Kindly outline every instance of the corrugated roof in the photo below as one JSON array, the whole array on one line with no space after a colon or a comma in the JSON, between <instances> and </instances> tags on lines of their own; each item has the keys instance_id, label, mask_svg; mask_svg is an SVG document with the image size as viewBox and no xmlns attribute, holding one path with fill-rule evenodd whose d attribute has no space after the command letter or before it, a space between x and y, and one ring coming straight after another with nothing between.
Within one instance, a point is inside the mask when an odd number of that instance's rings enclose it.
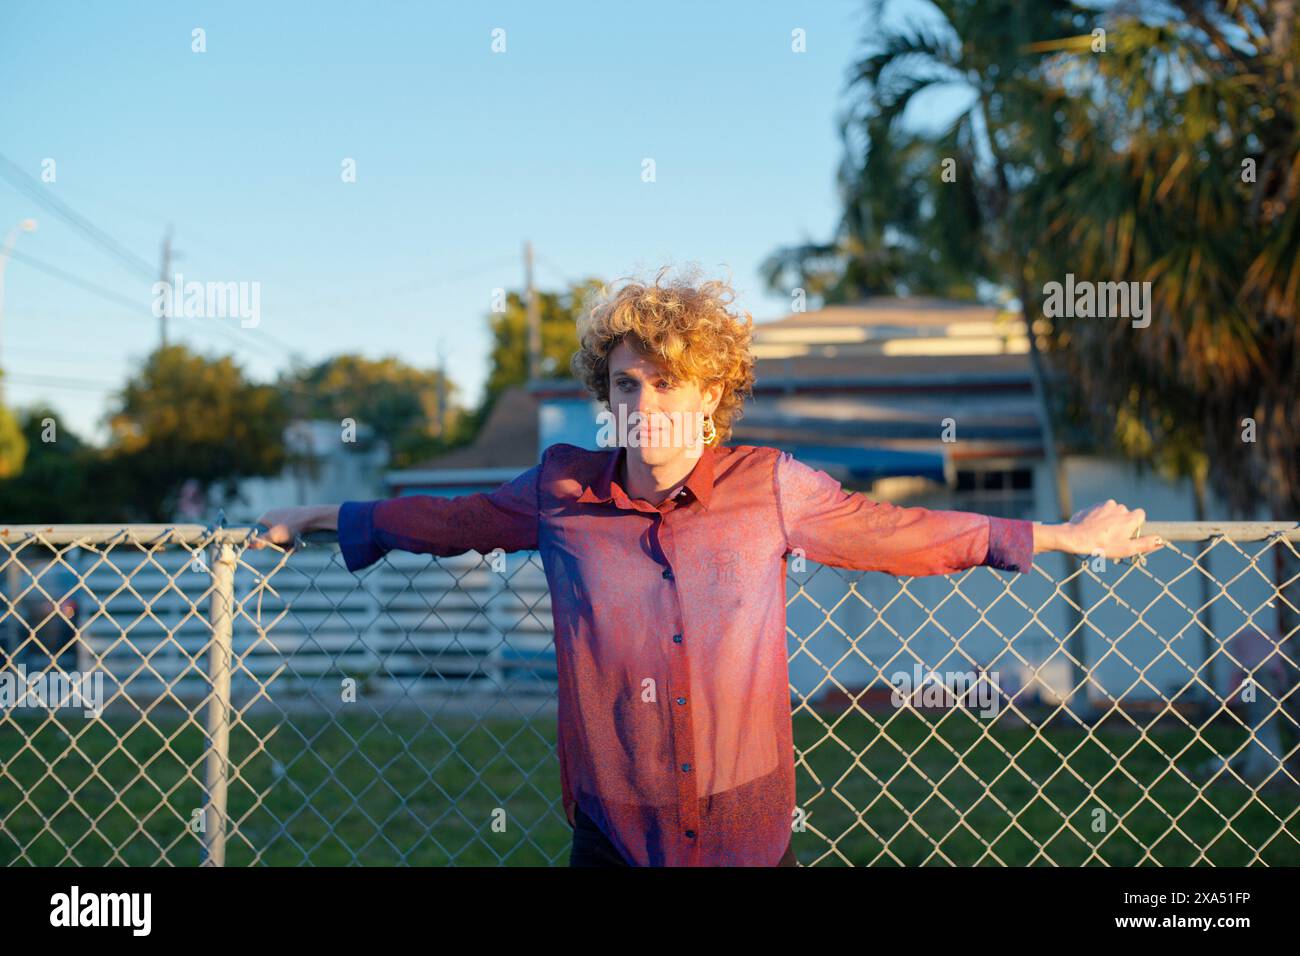
<instances>
[{"instance_id":1,"label":"corrugated roof","mask_svg":"<svg viewBox=\"0 0 1300 956\"><path fill-rule=\"evenodd\" d=\"M755 325L755 401L737 423L733 442L771 444L817 437L829 444L867 442L877 447L926 449L935 427L929 404L944 395L962 395L963 452L978 454L1013 448L1033 454L1039 439L1023 325L996 306L924 297L876 297L852 304L831 306ZM538 459L540 402L551 397L586 395L578 381L550 378L512 387L502 394L474 444L422 463L413 470L528 468ZM760 397L784 394L841 394L855 412L849 419L830 407L771 406ZM893 408L864 393L907 395ZM956 354L907 354L907 349L950 348ZM772 350L803 352L785 357L761 357ZM893 351L901 341L904 355Z\"/></svg>"},{"instance_id":2,"label":"corrugated roof","mask_svg":"<svg viewBox=\"0 0 1300 956\"><path fill-rule=\"evenodd\" d=\"M816 310L792 314L777 320L755 324L755 331L805 326L858 326L897 325L901 327L931 326L938 327L965 322L992 322L1005 313L1005 309L979 303L928 297L903 297L879 296L848 304L831 305Z\"/></svg>"},{"instance_id":3,"label":"corrugated roof","mask_svg":"<svg viewBox=\"0 0 1300 956\"><path fill-rule=\"evenodd\" d=\"M788 380L864 381L875 380L882 382L906 378L913 379L919 384L935 380L974 376L1009 376L1014 378L1027 377L1031 371L1028 354L945 355L941 356L903 355L843 355L841 347L829 346L825 349L837 349L833 354L811 354L786 358L760 358L755 361L756 389L776 387Z\"/></svg>"}]
</instances>

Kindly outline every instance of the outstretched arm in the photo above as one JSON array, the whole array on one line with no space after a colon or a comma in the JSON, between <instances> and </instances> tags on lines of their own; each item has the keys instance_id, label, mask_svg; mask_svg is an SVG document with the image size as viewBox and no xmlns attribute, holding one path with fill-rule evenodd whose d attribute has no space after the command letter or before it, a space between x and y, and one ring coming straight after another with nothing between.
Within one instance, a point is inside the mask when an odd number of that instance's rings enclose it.
<instances>
[{"instance_id":1,"label":"outstretched arm","mask_svg":"<svg viewBox=\"0 0 1300 956\"><path fill-rule=\"evenodd\" d=\"M776 463L777 500L789 550L800 549L810 560L839 567L915 576L946 574L981 565L1021 572L1030 571L1033 554L1055 550L1120 557L1153 550L1161 545L1155 537L1131 538L1146 516L1141 510L1131 512L1113 502L1077 513L1070 523L1056 525L963 512L899 506L875 501L858 492L846 492L835 478L782 452Z\"/></svg>"},{"instance_id":2,"label":"outstretched arm","mask_svg":"<svg viewBox=\"0 0 1300 956\"><path fill-rule=\"evenodd\" d=\"M507 552L537 548L538 484L541 468L539 463L489 494L482 492L450 498L421 495L270 511L259 520L270 528L263 536L275 544L292 545L296 535L310 531L337 528L341 553L348 570L359 571L380 559L390 549L452 557L473 550L486 554L498 548ZM254 547L262 546L255 538Z\"/></svg>"}]
</instances>

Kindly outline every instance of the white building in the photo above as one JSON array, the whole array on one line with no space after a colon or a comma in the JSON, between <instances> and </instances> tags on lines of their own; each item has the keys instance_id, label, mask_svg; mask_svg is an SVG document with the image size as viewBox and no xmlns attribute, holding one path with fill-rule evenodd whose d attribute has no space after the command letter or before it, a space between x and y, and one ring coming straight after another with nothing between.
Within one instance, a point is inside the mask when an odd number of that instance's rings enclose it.
<instances>
[{"instance_id":1,"label":"white building","mask_svg":"<svg viewBox=\"0 0 1300 956\"><path fill-rule=\"evenodd\" d=\"M294 421L285 429L284 442L290 461L278 476L250 478L240 482L238 497L223 501L218 490L208 504L199 503L200 515L186 518L209 520L219 507L224 507L227 525L250 524L266 511L272 508L376 498L385 495L384 473L389 461L387 443L375 439L371 426L356 424L355 433L347 431L335 420Z\"/></svg>"}]
</instances>

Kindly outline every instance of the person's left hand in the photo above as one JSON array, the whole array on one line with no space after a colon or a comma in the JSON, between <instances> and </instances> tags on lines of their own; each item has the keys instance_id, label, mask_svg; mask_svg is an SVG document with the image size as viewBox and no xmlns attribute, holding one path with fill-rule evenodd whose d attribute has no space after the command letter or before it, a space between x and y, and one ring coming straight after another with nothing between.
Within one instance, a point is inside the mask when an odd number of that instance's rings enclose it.
<instances>
[{"instance_id":1,"label":"person's left hand","mask_svg":"<svg viewBox=\"0 0 1300 956\"><path fill-rule=\"evenodd\" d=\"M1093 555L1100 554L1107 558L1122 558L1150 552L1163 547L1165 543L1158 535L1135 537L1145 520L1145 512L1142 508L1131 510L1111 499L1103 503L1076 512L1063 528L1073 553Z\"/></svg>"}]
</instances>

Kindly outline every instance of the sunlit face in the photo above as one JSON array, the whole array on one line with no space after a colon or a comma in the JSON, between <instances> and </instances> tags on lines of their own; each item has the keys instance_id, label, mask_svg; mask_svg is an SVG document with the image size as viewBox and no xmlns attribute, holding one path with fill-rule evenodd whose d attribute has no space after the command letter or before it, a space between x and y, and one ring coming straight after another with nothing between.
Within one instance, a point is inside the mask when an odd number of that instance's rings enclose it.
<instances>
[{"instance_id":1,"label":"sunlit face","mask_svg":"<svg viewBox=\"0 0 1300 956\"><path fill-rule=\"evenodd\" d=\"M698 454L700 438L700 414L712 414L718 404L721 386L703 389L694 381L676 381L670 378L661 367L639 355L624 341L610 353L610 408L617 421L626 420L637 425L636 445L628 441L628 453L651 465L669 462L681 456ZM692 440L698 444L693 451L687 447Z\"/></svg>"}]
</instances>

